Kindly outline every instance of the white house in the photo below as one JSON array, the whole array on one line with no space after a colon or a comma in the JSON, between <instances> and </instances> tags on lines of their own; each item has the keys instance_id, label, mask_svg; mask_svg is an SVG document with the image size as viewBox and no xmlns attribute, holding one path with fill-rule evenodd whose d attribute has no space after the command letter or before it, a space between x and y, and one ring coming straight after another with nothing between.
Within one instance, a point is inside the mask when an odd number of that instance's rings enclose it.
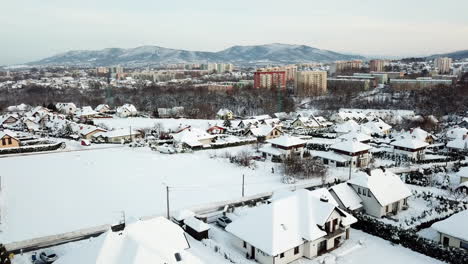
<instances>
[{"instance_id":1,"label":"white house","mask_svg":"<svg viewBox=\"0 0 468 264\"><path fill-rule=\"evenodd\" d=\"M468 167L462 167L456 174L460 179L460 183L467 182L468 182Z\"/></svg>"},{"instance_id":2,"label":"white house","mask_svg":"<svg viewBox=\"0 0 468 264\"><path fill-rule=\"evenodd\" d=\"M76 112L77 108L75 104L70 102L68 103L57 103L56 106L57 110L61 113L68 115L70 114L74 114Z\"/></svg>"},{"instance_id":3,"label":"white house","mask_svg":"<svg viewBox=\"0 0 468 264\"><path fill-rule=\"evenodd\" d=\"M244 135L251 136L253 136L257 138L257 140L262 142L266 140L278 137L282 135L283 133L280 127L279 126L261 125L255 126L257 127L251 126Z\"/></svg>"},{"instance_id":4,"label":"white house","mask_svg":"<svg viewBox=\"0 0 468 264\"><path fill-rule=\"evenodd\" d=\"M124 104L124 105L117 108L116 112L117 116L122 117L127 117L134 116L138 114L138 112L136 108L133 104Z\"/></svg>"},{"instance_id":5,"label":"white house","mask_svg":"<svg viewBox=\"0 0 468 264\"><path fill-rule=\"evenodd\" d=\"M142 136L141 132L132 129L131 133L129 129L117 129L115 130L103 132L97 132L92 134L92 139L94 142L105 143L103 142L110 143L114 143L121 144L129 142L136 139L142 138Z\"/></svg>"},{"instance_id":6,"label":"white house","mask_svg":"<svg viewBox=\"0 0 468 264\"><path fill-rule=\"evenodd\" d=\"M450 151L459 152L467 152L468 150L468 134L467 134L460 137L450 141L447 143L447 147Z\"/></svg>"},{"instance_id":7,"label":"white house","mask_svg":"<svg viewBox=\"0 0 468 264\"><path fill-rule=\"evenodd\" d=\"M369 150L373 148L369 145L359 142L355 137L351 140L343 140L334 144L330 146L330 149L334 151L335 153L343 156L347 160L352 162L351 166L358 167L365 167L369 164L371 157Z\"/></svg>"},{"instance_id":8,"label":"white house","mask_svg":"<svg viewBox=\"0 0 468 264\"><path fill-rule=\"evenodd\" d=\"M357 139L358 142L364 143L368 143L372 140L372 136L362 133L355 131L351 131L351 132L344 134L338 137L338 140L344 140L348 141L352 140Z\"/></svg>"},{"instance_id":9,"label":"white house","mask_svg":"<svg viewBox=\"0 0 468 264\"><path fill-rule=\"evenodd\" d=\"M203 147L208 146L213 142L216 137L215 135L211 135L209 134L205 131L201 129L189 127L186 128L181 130L176 133L171 134L173 138L175 141L185 145L193 149L198 149Z\"/></svg>"},{"instance_id":10,"label":"white house","mask_svg":"<svg viewBox=\"0 0 468 264\"><path fill-rule=\"evenodd\" d=\"M389 145L392 145L394 150L394 154L398 155L402 155L407 157L413 160L423 160L425 156L425 148L430 145L424 141L419 140L416 136L401 136Z\"/></svg>"},{"instance_id":11,"label":"white house","mask_svg":"<svg viewBox=\"0 0 468 264\"><path fill-rule=\"evenodd\" d=\"M431 227L436 230L439 234L439 241L442 245L451 247L462 248L468 250L468 230L467 226L468 220L468 209L463 211L455 214L444 220L434 223Z\"/></svg>"},{"instance_id":12,"label":"white house","mask_svg":"<svg viewBox=\"0 0 468 264\"><path fill-rule=\"evenodd\" d=\"M284 159L291 156L291 155L296 154L302 157L304 149L306 142L300 138L286 135L282 135L282 136L275 138L267 140L266 141L268 144L259 149L263 156L264 157L270 159L274 157L281 159Z\"/></svg>"},{"instance_id":13,"label":"white house","mask_svg":"<svg viewBox=\"0 0 468 264\"><path fill-rule=\"evenodd\" d=\"M364 211L368 214L377 217L381 217L387 215L395 215L402 210L406 209L408 206L407 200L412 194L410 190L398 176L387 170L376 169L368 172L360 172L356 174L347 182L359 196L362 201ZM347 201L348 196L343 196L338 192L334 192L343 203L354 203L354 201Z\"/></svg>"},{"instance_id":14,"label":"white house","mask_svg":"<svg viewBox=\"0 0 468 264\"><path fill-rule=\"evenodd\" d=\"M99 113L105 113L111 110L112 109L108 106L110 105L105 104L101 104L97 106L96 105L95 111Z\"/></svg>"},{"instance_id":15,"label":"white house","mask_svg":"<svg viewBox=\"0 0 468 264\"><path fill-rule=\"evenodd\" d=\"M463 127L455 127L450 129L446 132L446 136L448 140L454 140L460 138L464 137L463 136L468 134L468 129Z\"/></svg>"},{"instance_id":16,"label":"white house","mask_svg":"<svg viewBox=\"0 0 468 264\"><path fill-rule=\"evenodd\" d=\"M249 209L227 226L225 230L234 236L232 244L249 258L263 264L282 264L289 263L304 257L310 259L334 249L341 245L344 240L350 238L349 226L357 221L354 217L339 208L325 196L321 198L317 198L315 193L302 189L275 200L270 203Z\"/></svg>"},{"instance_id":17,"label":"white house","mask_svg":"<svg viewBox=\"0 0 468 264\"><path fill-rule=\"evenodd\" d=\"M321 123L319 121L312 117L313 118L301 117L297 117L291 124L292 126L296 128L300 127L305 128L318 128L322 127Z\"/></svg>"},{"instance_id":18,"label":"white house","mask_svg":"<svg viewBox=\"0 0 468 264\"><path fill-rule=\"evenodd\" d=\"M370 131L371 134L386 135L390 134L391 130L392 127L379 118L378 118L361 125L366 128Z\"/></svg>"}]
</instances>

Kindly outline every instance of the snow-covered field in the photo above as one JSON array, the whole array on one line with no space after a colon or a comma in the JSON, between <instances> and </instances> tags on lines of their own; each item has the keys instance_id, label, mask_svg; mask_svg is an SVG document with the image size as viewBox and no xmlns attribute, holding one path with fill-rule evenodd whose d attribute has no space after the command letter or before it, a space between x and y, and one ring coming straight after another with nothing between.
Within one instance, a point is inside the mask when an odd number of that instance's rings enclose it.
<instances>
[{"instance_id":1,"label":"snow-covered field","mask_svg":"<svg viewBox=\"0 0 468 264\"><path fill-rule=\"evenodd\" d=\"M251 145L227 149L202 151L189 154L166 155L151 151L147 148L131 148L127 147L74 152L61 152L42 155L20 156L0 159L3 193L0 241L6 243L71 231L98 225L118 222L123 209L128 217L137 217L166 213L166 184L172 187L170 192L171 210L217 201L239 198L241 194L242 175L245 174L246 185L245 192L249 195L286 187L282 182L278 168L273 175L271 169L274 164L267 162L258 162L255 170L239 167L220 157L225 151L234 152L244 149L251 149ZM320 179L313 179L309 181L320 183ZM348 171L343 171L344 176Z\"/></svg>"}]
</instances>

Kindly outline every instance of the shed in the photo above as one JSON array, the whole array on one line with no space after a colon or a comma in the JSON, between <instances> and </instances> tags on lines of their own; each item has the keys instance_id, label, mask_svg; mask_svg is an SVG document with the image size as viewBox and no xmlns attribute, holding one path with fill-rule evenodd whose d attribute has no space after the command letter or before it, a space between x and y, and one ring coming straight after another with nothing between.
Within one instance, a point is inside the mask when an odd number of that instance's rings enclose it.
<instances>
[{"instance_id":1,"label":"shed","mask_svg":"<svg viewBox=\"0 0 468 264\"><path fill-rule=\"evenodd\" d=\"M207 224L196 218L192 216L184 220L184 222L186 226L185 231L194 238L198 240L207 239L208 239L208 232L210 228L211 227Z\"/></svg>"}]
</instances>

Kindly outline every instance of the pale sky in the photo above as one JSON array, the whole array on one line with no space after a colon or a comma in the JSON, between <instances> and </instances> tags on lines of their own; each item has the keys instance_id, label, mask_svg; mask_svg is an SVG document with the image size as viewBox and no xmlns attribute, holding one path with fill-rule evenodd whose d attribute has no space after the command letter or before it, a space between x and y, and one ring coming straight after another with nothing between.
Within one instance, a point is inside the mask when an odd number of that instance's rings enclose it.
<instances>
[{"instance_id":1,"label":"pale sky","mask_svg":"<svg viewBox=\"0 0 468 264\"><path fill-rule=\"evenodd\" d=\"M273 43L302 44L333 51L369 55L400 56L414 56L468 49L468 0L320 0L235 0L231 1L219 0L72 0L0 0L0 65L28 62L71 50L103 49L111 47L130 48L145 45L155 45L170 48L206 51L219 51L234 45L249 45Z\"/></svg>"}]
</instances>

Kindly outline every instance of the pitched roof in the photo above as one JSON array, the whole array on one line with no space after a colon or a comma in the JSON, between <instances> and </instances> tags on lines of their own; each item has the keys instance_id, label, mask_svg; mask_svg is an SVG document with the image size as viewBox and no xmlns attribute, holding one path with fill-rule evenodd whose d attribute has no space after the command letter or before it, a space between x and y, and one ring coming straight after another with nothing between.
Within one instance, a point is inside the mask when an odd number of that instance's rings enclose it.
<instances>
[{"instance_id":1,"label":"pitched roof","mask_svg":"<svg viewBox=\"0 0 468 264\"><path fill-rule=\"evenodd\" d=\"M351 140L353 140L355 137L359 142L368 141L372 139L372 137L366 134L361 133L356 131L352 131L350 132L345 134L338 137L338 139Z\"/></svg>"},{"instance_id":2,"label":"pitched roof","mask_svg":"<svg viewBox=\"0 0 468 264\"><path fill-rule=\"evenodd\" d=\"M306 143L307 142L297 137L285 135L282 135L282 136L275 138L267 140L266 141L266 142L281 146L288 147L300 145L302 145Z\"/></svg>"},{"instance_id":3,"label":"pitched roof","mask_svg":"<svg viewBox=\"0 0 468 264\"><path fill-rule=\"evenodd\" d=\"M360 172L348 181L348 183L352 184L369 189L380 204L384 206L408 197L412 195L410 190L403 182L398 176L387 170L385 172L380 169L376 169L371 171L371 176L364 172Z\"/></svg>"},{"instance_id":4,"label":"pitched roof","mask_svg":"<svg viewBox=\"0 0 468 264\"><path fill-rule=\"evenodd\" d=\"M334 210L337 210L348 218L346 222L350 224L357 219L340 211L336 206L329 202L320 201L314 194L307 190L301 189L274 201L269 204L259 206L251 209L244 215L235 220L225 228L227 231L266 253L273 256L286 251L304 243L304 240L312 241L317 239L326 235L326 232L320 229L319 226L323 226Z\"/></svg>"},{"instance_id":5,"label":"pitched roof","mask_svg":"<svg viewBox=\"0 0 468 264\"><path fill-rule=\"evenodd\" d=\"M254 136L258 137L259 136L266 136L270 134L273 130L277 128L278 127L274 127L267 125L260 125L257 127L251 127L250 130Z\"/></svg>"},{"instance_id":6,"label":"pitched roof","mask_svg":"<svg viewBox=\"0 0 468 264\"><path fill-rule=\"evenodd\" d=\"M8 136L17 140L18 140L16 134L13 132L9 130L2 130L4 131L0 131L0 139L6 136Z\"/></svg>"},{"instance_id":7,"label":"pitched roof","mask_svg":"<svg viewBox=\"0 0 468 264\"><path fill-rule=\"evenodd\" d=\"M362 207L362 199L356 193L352 187L351 187L346 183L342 183L329 188L333 191L344 206L346 208L350 210L354 210L358 209Z\"/></svg>"},{"instance_id":8,"label":"pitched roof","mask_svg":"<svg viewBox=\"0 0 468 264\"><path fill-rule=\"evenodd\" d=\"M431 227L439 232L452 236L465 241L468 241L468 230L467 226L468 220L468 209L463 211L455 214L444 220L434 223Z\"/></svg>"},{"instance_id":9,"label":"pitched roof","mask_svg":"<svg viewBox=\"0 0 468 264\"><path fill-rule=\"evenodd\" d=\"M372 148L372 146L360 142L356 139L352 139L354 140L344 140L340 142L338 142L330 146L330 149L339 150L351 153L355 153L368 150Z\"/></svg>"},{"instance_id":10,"label":"pitched roof","mask_svg":"<svg viewBox=\"0 0 468 264\"><path fill-rule=\"evenodd\" d=\"M420 149L429 146L429 144L416 138L416 136L400 136L397 140L391 143L390 144L390 145L400 147L411 149Z\"/></svg>"}]
</instances>

